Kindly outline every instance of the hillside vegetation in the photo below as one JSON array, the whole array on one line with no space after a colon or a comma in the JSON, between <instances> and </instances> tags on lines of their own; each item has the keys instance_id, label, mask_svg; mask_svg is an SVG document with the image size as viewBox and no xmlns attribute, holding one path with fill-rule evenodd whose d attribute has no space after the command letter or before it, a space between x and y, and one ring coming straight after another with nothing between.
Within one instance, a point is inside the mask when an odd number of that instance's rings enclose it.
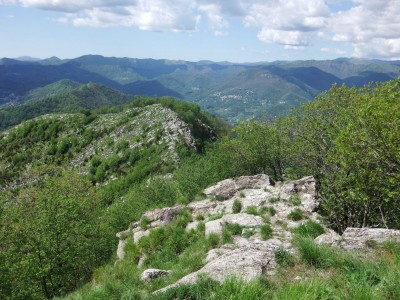
<instances>
[{"instance_id":1,"label":"hillside vegetation","mask_svg":"<svg viewBox=\"0 0 400 300\"><path fill-rule=\"evenodd\" d=\"M72 82L63 80L41 88L35 89L29 92L24 103L19 105L2 107L0 109L0 131L13 125L17 125L23 121L46 114L57 113L69 113L105 107L110 107L116 105L126 104L132 101L133 97L99 84L91 83L82 85Z\"/></svg>"},{"instance_id":2,"label":"hillside vegetation","mask_svg":"<svg viewBox=\"0 0 400 300\"><path fill-rule=\"evenodd\" d=\"M379 227L400 228L399 188L400 184L400 79L361 88L341 86L335 86L311 102L272 122L249 120L241 123L227 134L226 126L201 111L198 106L169 99L141 98L127 105L79 114L48 115L25 122L2 133L0 138L2 180L0 238L0 293L4 299L40 299L66 295L93 279L69 298L73 299L151 299L149 292L162 287L163 280L146 287L139 280L138 269L132 266L138 259L136 245L128 245L125 262L115 265L111 255L116 246L115 233L125 229L132 222L139 221L145 229L148 222L140 219L145 210L195 201L204 188L226 178L263 173L269 174L273 182L313 175L316 180L320 202L319 212L327 226L341 232L348 227ZM314 246L311 240L306 238L297 245L305 254L300 261L293 261L282 252L282 275L249 283L234 279L221 283L205 279L194 285L181 287L159 296L165 299L252 299L271 297L277 299L330 299L335 296L339 299L398 299L400 292L394 279L398 277L399 245L392 243L376 249L371 258L361 259ZM173 222L150 237L140 250L149 254L150 259L161 261L171 258L168 264L182 270L181 277L186 272L200 268L207 250L225 242L211 236L205 239L202 226L188 233L184 231L188 216L183 213ZM286 274L303 271L307 281L291 282ZM174 130L166 124L183 124ZM162 244L166 252L156 252ZM170 139L174 141L173 147L168 147Z\"/></svg>"}]
</instances>

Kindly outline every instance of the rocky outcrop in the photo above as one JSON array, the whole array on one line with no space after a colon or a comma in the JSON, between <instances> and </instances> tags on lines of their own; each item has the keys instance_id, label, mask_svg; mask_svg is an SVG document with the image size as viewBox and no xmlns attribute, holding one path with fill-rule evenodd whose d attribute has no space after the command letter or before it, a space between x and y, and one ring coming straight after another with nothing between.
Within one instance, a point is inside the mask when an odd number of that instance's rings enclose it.
<instances>
[{"instance_id":1,"label":"rocky outcrop","mask_svg":"<svg viewBox=\"0 0 400 300\"><path fill-rule=\"evenodd\" d=\"M388 241L395 241L400 242L400 230L387 229L381 228L347 228L341 236L333 231L331 230L327 233L316 238L315 240L317 244L326 244L348 250L356 250L365 249L369 247L373 247L377 244L381 244Z\"/></svg>"},{"instance_id":2,"label":"rocky outcrop","mask_svg":"<svg viewBox=\"0 0 400 300\"><path fill-rule=\"evenodd\" d=\"M142 281L148 282L152 280L160 277L167 276L170 272L166 270L156 269L145 269L147 270L143 271L140 277Z\"/></svg>"},{"instance_id":3,"label":"rocky outcrop","mask_svg":"<svg viewBox=\"0 0 400 300\"><path fill-rule=\"evenodd\" d=\"M319 204L316 196L315 181L313 177L306 177L295 181L271 183L267 175L256 175L224 180L204 190L208 198L185 205L180 205L146 212L143 216L146 220L146 228L141 228L140 222L132 223L128 229L117 234L120 239L117 253L119 258L123 260L123 249L126 239L131 236L136 244L142 237L150 233L152 229L167 225L180 211L185 210L192 215L194 221L187 225L186 230L192 230L197 228L201 219L205 224L205 236L213 234L221 235L226 227L232 224L237 224L242 231L242 235L235 235L232 243L225 244L208 252L202 268L180 279L172 285L166 287L158 292L165 290L178 285L192 283L196 281L199 276L205 275L215 280L221 281L230 276L239 276L245 280L251 280L263 274L273 275L276 267L275 254L276 249L283 249L293 254L297 253L292 245L293 228L297 227L308 220L319 222L319 216L315 211ZM326 244L347 249L361 249L389 239L400 240L400 231L380 229L354 228L348 228L342 236L327 228L326 233L314 239L317 244ZM261 228L267 224L272 228L272 234L267 237L261 235ZM233 204L236 200L241 202L241 212L234 213ZM301 211L302 215L301 219L291 218L291 213L296 210Z\"/></svg>"},{"instance_id":4,"label":"rocky outcrop","mask_svg":"<svg viewBox=\"0 0 400 300\"><path fill-rule=\"evenodd\" d=\"M313 211L318 204L315 195L315 181L311 176L295 181L271 185L268 176L264 175L255 176L245 176L234 179L228 179L221 182L204 190L204 194L210 198L191 203L186 206L182 205L148 211L143 216L146 221L146 228L141 228L141 222L132 223L128 229L116 235L121 239L117 252L119 259L123 259L123 250L124 242L129 236L136 243L153 229L167 225L178 213L184 209L190 213L194 220L203 218L205 225L205 235L222 234L224 228L230 224L237 224L245 231L250 231L249 237L235 236L233 244L225 244L219 248L210 250L204 262L205 264L203 268L180 279L175 285L194 282L200 274L204 274L216 280L222 280L228 276L240 276L247 280L252 279L263 274L273 274L276 264L274 258L274 252L279 248L284 248L293 253L291 246L291 231L287 226L291 221L293 228L306 220L292 221L288 220L287 216L295 207L302 210L307 218L316 219L316 215ZM269 218L273 229L272 237L266 241L261 238L260 229L267 220L256 214L259 210L264 212L269 209L273 209L275 214ZM240 213L234 213L232 208L234 200L242 202L242 209ZM195 229L200 221L194 221L187 225L186 230ZM292 197L297 197L299 203L293 204Z\"/></svg>"},{"instance_id":5,"label":"rocky outcrop","mask_svg":"<svg viewBox=\"0 0 400 300\"><path fill-rule=\"evenodd\" d=\"M260 175L250 176L243 176L236 179L227 179L222 181L215 185L205 189L203 193L207 196L213 196L221 200L227 199L231 197L238 191L245 189L254 189L263 187L269 185L269 180L267 175L261 174Z\"/></svg>"}]
</instances>

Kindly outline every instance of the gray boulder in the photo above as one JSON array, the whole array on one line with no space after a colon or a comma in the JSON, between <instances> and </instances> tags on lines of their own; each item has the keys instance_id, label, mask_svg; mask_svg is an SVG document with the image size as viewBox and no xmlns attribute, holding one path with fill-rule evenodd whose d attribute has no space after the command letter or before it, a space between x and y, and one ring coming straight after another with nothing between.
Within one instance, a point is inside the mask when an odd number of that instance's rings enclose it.
<instances>
[{"instance_id":1,"label":"gray boulder","mask_svg":"<svg viewBox=\"0 0 400 300\"><path fill-rule=\"evenodd\" d=\"M169 273L169 271L158 269L146 269L146 270L142 272L141 277L140 277L142 281L148 282L152 280L160 277L167 276Z\"/></svg>"}]
</instances>

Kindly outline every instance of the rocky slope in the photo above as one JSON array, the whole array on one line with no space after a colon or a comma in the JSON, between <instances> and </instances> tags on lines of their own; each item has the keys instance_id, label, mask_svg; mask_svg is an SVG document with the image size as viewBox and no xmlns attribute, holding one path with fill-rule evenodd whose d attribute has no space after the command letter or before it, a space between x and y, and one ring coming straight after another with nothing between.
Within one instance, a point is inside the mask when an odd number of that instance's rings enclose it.
<instances>
[{"instance_id":1,"label":"rocky slope","mask_svg":"<svg viewBox=\"0 0 400 300\"><path fill-rule=\"evenodd\" d=\"M211 249L204 260L204 264L200 269L181 278L173 284L163 288L156 292L161 292L176 286L195 282L200 276L205 275L215 280L222 281L232 276L238 276L246 280L251 280L264 274L273 275L277 266L275 259L275 252L282 249L296 256L296 250L292 244L292 240L294 229L310 220L321 224L320 217L315 211L318 206L318 200L316 196L315 181L313 177L306 177L299 180L275 184L265 175L239 177L235 179L228 179L204 190L205 200L193 202L187 205L179 205L146 212L142 218L147 224L144 229L141 222L133 222L127 230L118 233L119 242L117 256L119 260L123 260L125 255L125 246L131 238L136 244L145 236L149 235L151 231L167 225L181 211L185 210L189 211L194 221L190 222L185 229L188 231L198 228L200 222L205 224L205 236L222 235L225 228L234 224L238 225L241 232L233 237L233 243L226 243L218 248ZM326 233L316 238L317 244L328 244L347 249L363 249L372 243L380 243L392 239L400 241L400 231L396 230L360 228L348 228L341 236L329 229L325 229ZM144 271L141 276L142 280L148 282L160 276L170 276L170 271L151 268ZM271 229L267 237L263 231L266 227ZM140 265L144 257L139 260Z\"/></svg>"},{"instance_id":2,"label":"rocky slope","mask_svg":"<svg viewBox=\"0 0 400 300\"><path fill-rule=\"evenodd\" d=\"M188 124L174 111L159 104L106 111L97 115L73 114L57 114L45 115L23 123L6 131L0 133L0 167L2 175L0 181L0 188L10 186L19 186L31 178L30 169L53 164L61 165L67 168L73 168L82 174L89 174L95 182L104 182L125 176L136 169L140 171L151 166L155 170L173 168L179 160L183 149L196 150L198 146L195 140L208 139L204 131L204 136L200 137L193 133L191 128L202 125L201 120L196 120L200 125ZM207 124L203 124L204 128L208 128L210 136L215 137L211 127Z\"/></svg>"}]
</instances>

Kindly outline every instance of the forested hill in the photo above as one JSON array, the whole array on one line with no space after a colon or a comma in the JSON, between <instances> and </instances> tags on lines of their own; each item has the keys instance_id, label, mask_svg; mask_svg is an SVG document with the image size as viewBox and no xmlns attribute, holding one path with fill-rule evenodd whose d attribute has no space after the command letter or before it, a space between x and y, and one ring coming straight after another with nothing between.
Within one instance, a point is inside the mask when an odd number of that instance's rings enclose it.
<instances>
[{"instance_id":1,"label":"forested hill","mask_svg":"<svg viewBox=\"0 0 400 300\"><path fill-rule=\"evenodd\" d=\"M52 113L68 113L105 107L116 105L126 104L133 101L134 97L120 92L111 88L96 83L80 84L72 81L62 80L41 88L34 89L27 94L27 101L19 105L5 106L0 107L0 131L10 126L19 124L20 122L42 115Z\"/></svg>"},{"instance_id":2,"label":"forested hill","mask_svg":"<svg viewBox=\"0 0 400 300\"><path fill-rule=\"evenodd\" d=\"M115 106L94 111L86 110L82 113L67 113L47 114L22 123L0 134L0 167L1 171L0 182L0 188L14 187L24 183L31 176L25 172L33 168L49 165L58 165L70 168L77 168L80 173L88 174L94 183L101 183L113 178L123 177L133 171L141 175L130 175L140 181L150 172L163 172L174 168L182 155L187 152L202 152L206 143L214 140L219 132L225 130L223 124L213 117L201 111L197 105L177 101L171 98L158 99L141 97L125 106ZM87 85L66 94L71 96L75 92L87 91ZM128 98L122 95L123 100ZM136 169L137 164L142 165Z\"/></svg>"},{"instance_id":3,"label":"forested hill","mask_svg":"<svg viewBox=\"0 0 400 300\"><path fill-rule=\"evenodd\" d=\"M129 94L153 96L170 96L197 103L203 108L233 123L251 117L272 116L288 112L292 106L312 100L319 93L329 88L335 83L350 86L361 86L372 81L385 81L396 78L399 74L399 61L364 60L360 59L341 59L321 61L280 61L269 63L237 64L203 61L197 62L107 57L96 55L88 55L73 59L63 60L54 58L31 62L4 59L0 60L0 104L23 102L28 98L32 89L66 79L81 83L96 82Z\"/></svg>"}]
</instances>

